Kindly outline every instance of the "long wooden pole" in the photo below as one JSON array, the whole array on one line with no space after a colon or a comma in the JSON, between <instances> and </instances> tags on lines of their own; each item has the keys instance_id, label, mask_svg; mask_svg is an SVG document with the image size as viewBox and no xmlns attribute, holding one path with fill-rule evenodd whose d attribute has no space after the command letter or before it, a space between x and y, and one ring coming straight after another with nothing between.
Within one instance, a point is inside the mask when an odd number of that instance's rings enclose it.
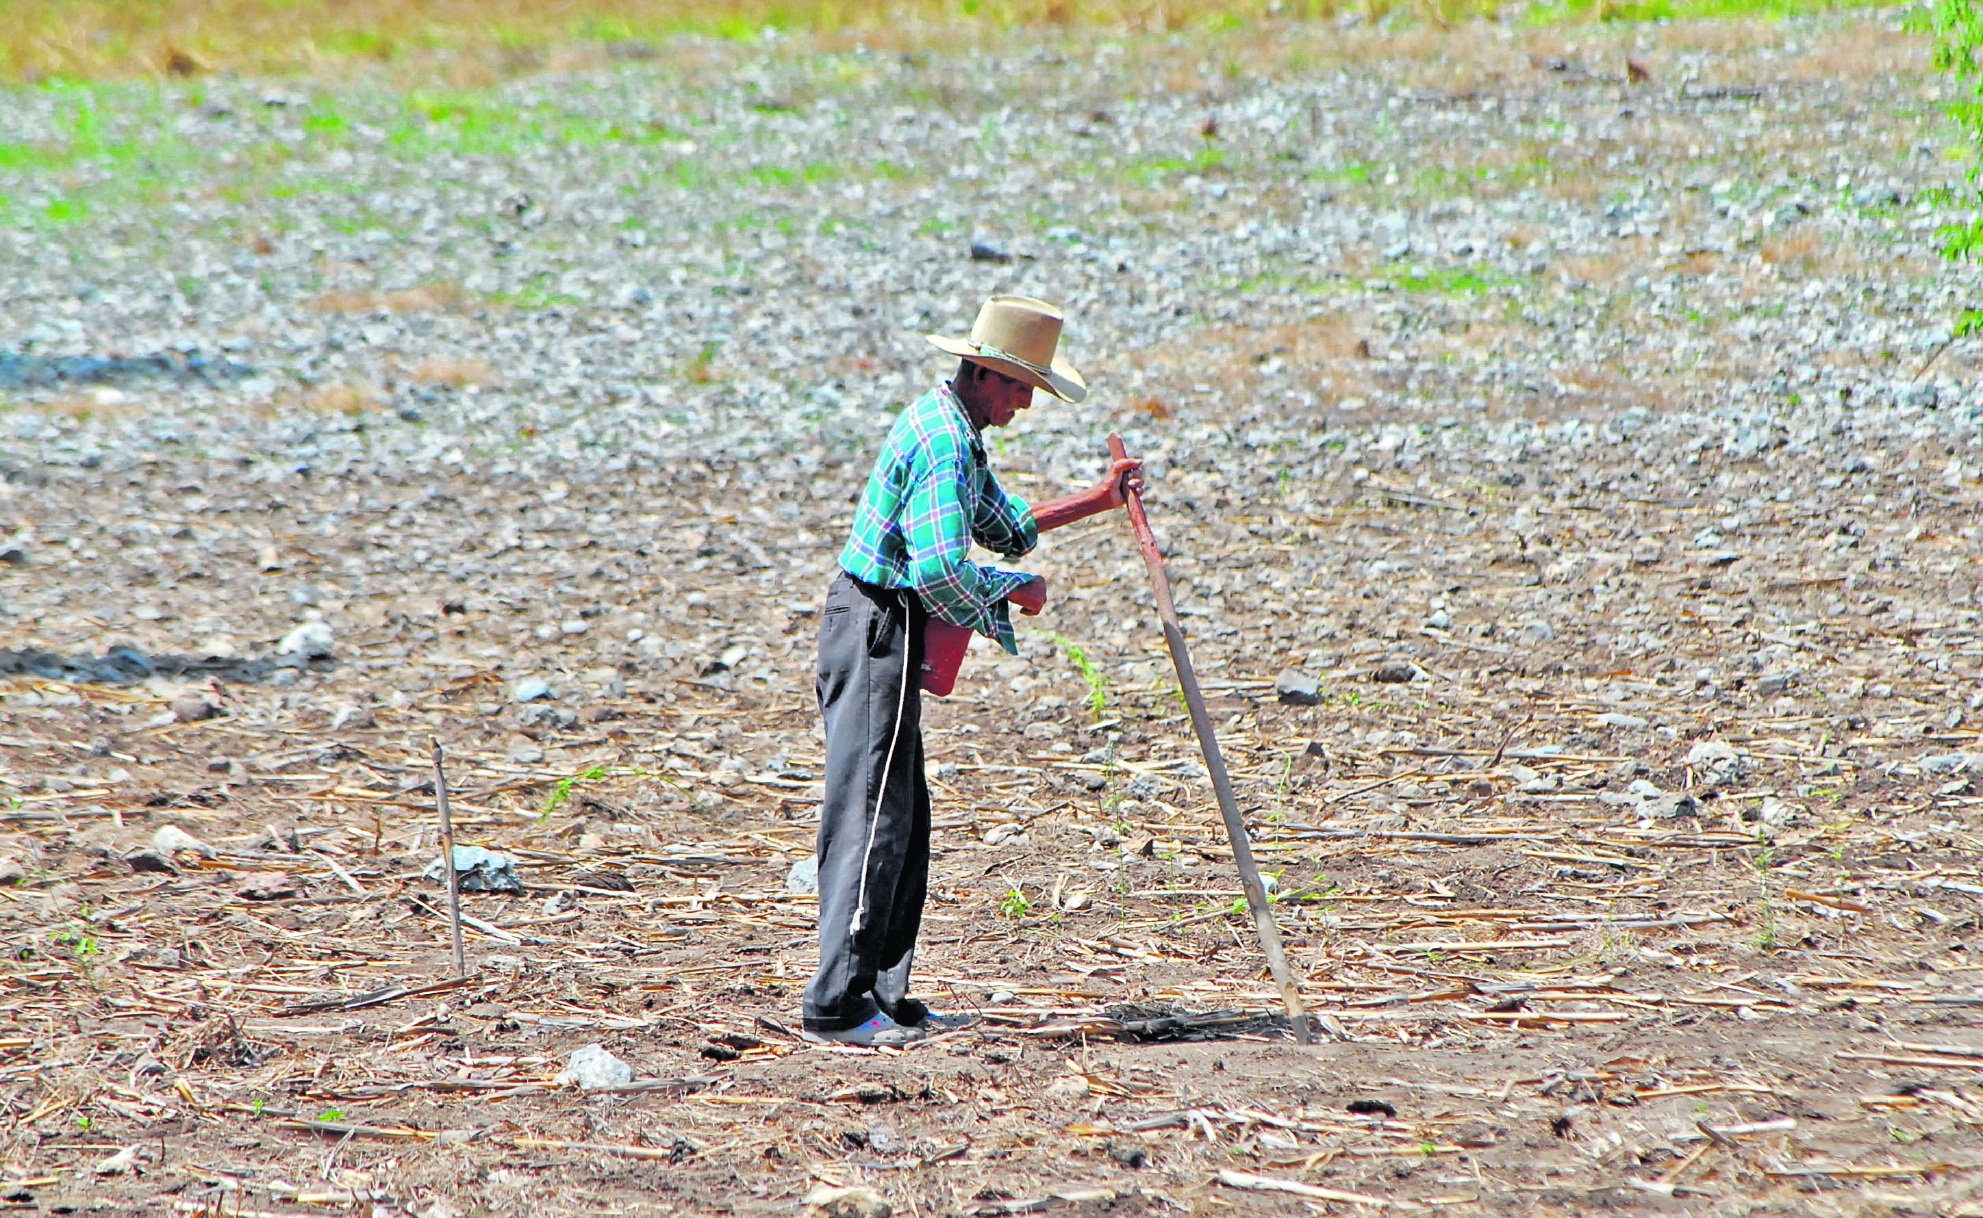
<instances>
[{"instance_id":1,"label":"long wooden pole","mask_svg":"<svg viewBox=\"0 0 1983 1218\"><path fill-rule=\"evenodd\" d=\"M452 940L457 978L467 976L460 907L459 878L455 868L455 849L441 745L437 738L430 738L433 752L434 784L444 850L444 872L447 882Z\"/></svg>"},{"instance_id":2,"label":"long wooden pole","mask_svg":"<svg viewBox=\"0 0 1983 1218\"><path fill-rule=\"evenodd\" d=\"M1151 578L1155 600L1179 682L1222 815L1244 891L1272 975L1279 989L1298 1043L1313 1044L1312 1029L1287 960L1243 822L1184 639L1160 552L1137 492L1126 489L1125 506ZM1109 450L1117 460L1128 456L1120 437L1112 433L1108 439Z\"/></svg>"}]
</instances>

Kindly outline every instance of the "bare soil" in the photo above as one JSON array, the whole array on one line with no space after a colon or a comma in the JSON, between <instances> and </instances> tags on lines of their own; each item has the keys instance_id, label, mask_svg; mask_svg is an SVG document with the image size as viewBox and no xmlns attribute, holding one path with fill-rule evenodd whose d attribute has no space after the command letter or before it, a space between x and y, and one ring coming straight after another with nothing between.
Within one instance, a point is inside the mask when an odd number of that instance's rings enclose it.
<instances>
[{"instance_id":1,"label":"bare soil","mask_svg":"<svg viewBox=\"0 0 1983 1218\"><path fill-rule=\"evenodd\" d=\"M1297 454L1226 428L1252 380L1220 399L1185 355L1224 335L1230 357L1263 368L1296 307L1170 343L1142 371L1163 397L1110 408L1164 456L1150 494L1216 723L1322 1044L1297 1047L1278 1014L1125 525L1102 519L1048 537L1036 562L1055 598L1014 659L978 642L954 695L924 711L939 824L919 991L978 1024L901 1052L808 1046L793 1034L813 957L813 900L786 883L811 846L820 757L811 688L813 613L872 451L829 451L807 464L546 458L302 467L166 446L122 467L9 461L8 508L39 528L26 566L7 568L10 646L93 656L123 638L150 652L255 656L312 617L333 629L332 655L293 676L97 684L24 674L0 681L0 860L0 1205L19 1214L504 1215L795 1213L818 1188L873 1188L901 1214L1418 1212L1983 1213L1977 792L1976 439L1928 408L1868 407L1830 437L1688 444L1669 432L1555 431L1571 411L1607 430L1653 394L1634 376L1535 400L1535 443L1490 452L1328 405L1278 425L1318 440ZM453 982L429 757L443 746L458 833L515 859L523 894L466 893L468 979ZM1358 367L1381 405L1414 374L1365 314L1342 311L1305 356ZM631 1086L587 1093L553 1082L572 1050L596 1042L634 1068ZM1054 494L1068 475L1018 428L996 464L1021 494ZM1113 1034L1125 1020L1229 1011L1236 1019L1145 1041ZM1745 262L1759 314L1803 288ZM1284 667L1320 680L1316 705L1284 704L1274 686ZM1950 348L1936 376L1975 377L1973 343ZM1730 371L1708 362L1688 385L1697 403ZM211 849L157 849L168 825ZM554 696L514 702L531 677Z\"/></svg>"}]
</instances>

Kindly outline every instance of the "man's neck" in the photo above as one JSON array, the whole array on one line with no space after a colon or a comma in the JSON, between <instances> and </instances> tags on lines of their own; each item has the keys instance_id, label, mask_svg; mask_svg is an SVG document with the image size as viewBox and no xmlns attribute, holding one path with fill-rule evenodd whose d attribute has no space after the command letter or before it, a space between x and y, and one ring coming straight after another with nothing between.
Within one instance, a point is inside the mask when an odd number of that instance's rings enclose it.
<instances>
[{"instance_id":1,"label":"man's neck","mask_svg":"<svg viewBox=\"0 0 1983 1218\"><path fill-rule=\"evenodd\" d=\"M953 399L957 401L961 411L972 429L974 435L981 438L985 420L980 418L976 409L957 390L953 381L945 381L945 385Z\"/></svg>"}]
</instances>

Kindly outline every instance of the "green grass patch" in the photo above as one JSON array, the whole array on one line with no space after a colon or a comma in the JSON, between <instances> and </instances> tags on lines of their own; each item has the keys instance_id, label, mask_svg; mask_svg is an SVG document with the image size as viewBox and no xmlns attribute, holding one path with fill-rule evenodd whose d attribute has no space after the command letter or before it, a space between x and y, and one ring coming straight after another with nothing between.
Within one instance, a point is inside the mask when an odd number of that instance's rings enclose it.
<instances>
[{"instance_id":1,"label":"green grass patch","mask_svg":"<svg viewBox=\"0 0 1983 1218\"><path fill-rule=\"evenodd\" d=\"M1159 185L1166 176L1173 174L1202 174L1220 169L1225 165L1225 155L1222 149L1207 146L1188 158L1169 158L1139 162L1126 167L1123 172L1126 177L1139 186L1148 187Z\"/></svg>"},{"instance_id":2,"label":"green grass patch","mask_svg":"<svg viewBox=\"0 0 1983 1218\"><path fill-rule=\"evenodd\" d=\"M1363 185L1368 183L1377 167L1366 163L1350 163L1343 166L1313 169L1303 176L1305 181L1336 185Z\"/></svg>"},{"instance_id":3,"label":"green grass patch","mask_svg":"<svg viewBox=\"0 0 1983 1218\"><path fill-rule=\"evenodd\" d=\"M1863 0L1567 0L1563 3L1531 7L1523 19L1523 25L1540 26L1586 22L1651 22L1671 20L1728 19L1750 18L1781 19L1875 7Z\"/></svg>"},{"instance_id":4,"label":"green grass patch","mask_svg":"<svg viewBox=\"0 0 1983 1218\"><path fill-rule=\"evenodd\" d=\"M1415 270L1411 273L1390 278L1389 282L1398 290L1407 292L1443 295L1463 295L1483 293L1494 287L1512 284L1514 280L1463 267Z\"/></svg>"}]
</instances>

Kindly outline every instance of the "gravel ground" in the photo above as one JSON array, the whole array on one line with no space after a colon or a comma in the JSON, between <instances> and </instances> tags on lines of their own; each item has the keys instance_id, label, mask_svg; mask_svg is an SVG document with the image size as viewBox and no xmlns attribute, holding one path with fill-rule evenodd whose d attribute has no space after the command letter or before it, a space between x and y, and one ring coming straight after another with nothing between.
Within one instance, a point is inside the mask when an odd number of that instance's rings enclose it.
<instances>
[{"instance_id":1,"label":"gravel ground","mask_svg":"<svg viewBox=\"0 0 1983 1218\"><path fill-rule=\"evenodd\" d=\"M0 578L6 943L2 1183L24 1212L371 1203L374 1213L789 1212L816 1185L874 1186L907 1212L995 1212L1088 1186L1087 1212L1279 1212L1343 1199L1245 1189L1219 1170L1460 1210L1698 1207L1727 1213L1978 1212L1977 874L1979 343L1946 341L1977 276L1934 259L1929 189L1960 177L1923 44L1879 13L1818 21L1450 31L1329 26L1175 39L1017 36L993 49L694 42L610 47L497 80L215 80L8 91L0 108ZM960 331L994 290L1062 301L1091 399L1033 410L993 443L1007 485L1041 499L1095 476L1111 429L1143 456L1180 604L1307 989L1341 1036L1300 1055L1267 1023L1184 1045L1107 1045L1102 1009L1271 1008L1139 571L1121 524L1089 522L1042 546L1055 600L1012 659L979 644L953 698L928 710L941 825L928 984L989 1014L978 1033L896 1057L807 1051L786 1035L811 958L805 895L785 891L817 792L810 619L882 428L942 367L920 335ZM466 833L521 860L528 896L472 896L476 985L327 1013L305 1002L441 977L425 767L430 735L448 746ZM649 1091L581 1099L548 1086L567 1053L592 1040L632 1061ZM1275 700L1285 668L1318 682L1312 706Z\"/></svg>"}]
</instances>

